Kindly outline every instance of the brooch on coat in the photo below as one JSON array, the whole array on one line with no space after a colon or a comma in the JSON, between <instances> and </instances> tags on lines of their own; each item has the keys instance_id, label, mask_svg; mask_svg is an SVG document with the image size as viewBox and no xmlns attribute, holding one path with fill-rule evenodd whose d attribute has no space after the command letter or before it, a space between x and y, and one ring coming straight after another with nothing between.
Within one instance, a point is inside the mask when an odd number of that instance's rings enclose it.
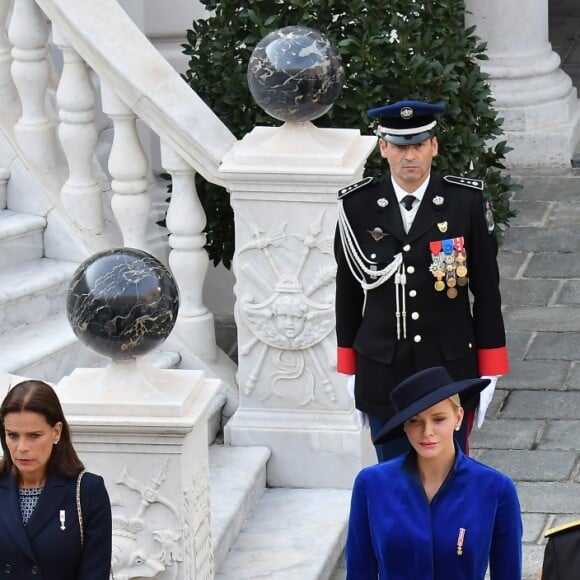
<instances>
[{"instance_id":1,"label":"brooch on coat","mask_svg":"<svg viewBox=\"0 0 580 580\"><path fill-rule=\"evenodd\" d=\"M459 532L457 540L457 555L460 556L463 554L463 547L466 530L465 528L459 528Z\"/></svg>"}]
</instances>

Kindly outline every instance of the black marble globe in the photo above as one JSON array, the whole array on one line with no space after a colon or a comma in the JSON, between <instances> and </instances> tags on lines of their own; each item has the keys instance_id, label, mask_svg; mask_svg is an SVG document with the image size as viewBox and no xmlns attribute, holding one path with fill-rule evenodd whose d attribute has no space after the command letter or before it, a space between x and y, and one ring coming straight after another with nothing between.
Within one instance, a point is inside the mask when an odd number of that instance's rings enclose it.
<instances>
[{"instance_id":1,"label":"black marble globe","mask_svg":"<svg viewBox=\"0 0 580 580\"><path fill-rule=\"evenodd\" d=\"M116 360L127 360L151 351L167 338L174 326L177 318L179 303L178 287L174 278L167 268L155 257L141 250L130 248L117 248L95 254L83 262L74 274L68 290L66 303L68 319L75 334L85 345L100 354Z\"/></svg>"},{"instance_id":2,"label":"black marble globe","mask_svg":"<svg viewBox=\"0 0 580 580\"><path fill-rule=\"evenodd\" d=\"M247 76L250 91L256 103L267 113L278 120L299 122L310 121L320 117L330 109L341 93L345 75L339 52L322 33L316 30L301 26L287 26L271 32L258 43L249 60Z\"/></svg>"}]
</instances>

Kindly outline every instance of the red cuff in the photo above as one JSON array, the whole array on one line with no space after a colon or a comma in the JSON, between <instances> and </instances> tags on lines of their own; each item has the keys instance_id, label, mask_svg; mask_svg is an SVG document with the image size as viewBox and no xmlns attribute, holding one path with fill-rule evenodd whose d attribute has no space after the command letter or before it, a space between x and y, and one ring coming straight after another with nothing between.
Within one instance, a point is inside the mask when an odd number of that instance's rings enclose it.
<instances>
[{"instance_id":1,"label":"red cuff","mask_svg":"<svg viewBox=\"0 0 580 580\"><path fill-rule=\"evenodd\" d=\"M337 371L340 373L351 375L355 374L356 370L356 352L353 348L339 347L337 349Z\"/></svg>"},{"instance_id":2,"label":"red cuff","mask_svg":"<svg viewBox=\"0 0 580 580\"><path fill-rule=\"evenodd\" d=\"M480 376L493 376L507 374L509 371L509 365L507 351L507 347L503 347L488 349L480 349L477 351L479 372Z\"/></svg>"}]
</instances>

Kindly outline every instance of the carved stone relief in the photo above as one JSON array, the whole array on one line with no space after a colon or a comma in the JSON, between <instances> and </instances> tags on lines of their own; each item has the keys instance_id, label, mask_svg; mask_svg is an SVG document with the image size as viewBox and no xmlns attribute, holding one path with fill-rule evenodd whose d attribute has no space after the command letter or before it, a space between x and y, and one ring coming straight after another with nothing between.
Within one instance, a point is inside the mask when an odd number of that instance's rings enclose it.
<instances>
[{"instance_id":1,"label":"carved stone relief","mask_svg":"<svg viewBox=\"0 0 580 580\"><path fill-rule=\"evenodd\" d=\"M242 222L249 228L250 240L237 251L237 268L245 282L238 296L237 307L238 319L247 329L252 337L239 345L239 356L251 358L251 370L242 387L244 395L263 400L273 397L288 398L287 390L280 386L294 380L295 388L300 390L297 402L302 407L315 400L324 405L337 400L329 374L330 366L321 343L334 329L334 300L333 287L336 271L332 250L333 238L324 235L323 225L325 214L323 210L302 232L288 233L288 222L272 225L267 229L256 223L247 212ZM272 369L267 384L256 388L267 361Z\"/></svg>"}]
</instances>

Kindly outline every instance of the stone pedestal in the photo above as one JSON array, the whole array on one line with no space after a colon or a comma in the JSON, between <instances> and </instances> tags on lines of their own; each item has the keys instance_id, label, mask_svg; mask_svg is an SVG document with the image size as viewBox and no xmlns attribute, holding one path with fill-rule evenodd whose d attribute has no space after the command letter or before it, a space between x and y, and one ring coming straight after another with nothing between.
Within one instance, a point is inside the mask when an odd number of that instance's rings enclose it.
<instances>
[{"instance_id":1,"label":"stone pedestal","mask_svg":"<svg viewBox=\"0 0 580 580\"><path fill-rule=\"evenodd\" d=\"M580 139L580 110L576 88L572 86L571 78L560 69L560 58L553 50L548 40L548 0L490 0L483 2L476 0L466 0L466 26L476 26L476 34L487 43L488 61L482 61L480 68L490 76L490 84L499 116L505 119L503 127L508 143L514 149L507 156L508 163L513 166L555 166L570 167L570 162L576 145Z\"/></svg>"},{"instance_id":2,"label":"stone pedestal","mask_svg":"<svg viewBox=\"0 0 580 580\"><path fill-rule=\"evenodd\" d=\"M234 260L236 306L235 311L238 333L238 382L240 390L240 406L225 428L225 441L233 445L264 445L272 450L267 477L270 486L349 488L358 469L375 460L368 431L360 431L345 384L345 378L336 372L336 347L334 305L335 263L333 255L333 240L336 224L336 196L338 189L361 178L366 159L376 145L376 137L363 137L355 130L319 129L308 122L286 124L277 128L256 127L224 157L220 172L230 191L236 226L236 249Z\"/></svg>"},{"instance_id":3,"label":"stone pedestal","mask_svg":"<svg viewBox=\"0 0 580 580\"><path fill-rule=\"evenodd\" d=\"M152 577L169 580L211 579L215 576L210 524L207 416L210 403L218 388L218 381L206 379L201 371L164 370L154 369L142 363L114 363L106 369L78 369L55 386L72 429L75 448L88 469L103 476L111 499L113 516L113 571L116 577Z\"/></svg>"}]
</instances>

